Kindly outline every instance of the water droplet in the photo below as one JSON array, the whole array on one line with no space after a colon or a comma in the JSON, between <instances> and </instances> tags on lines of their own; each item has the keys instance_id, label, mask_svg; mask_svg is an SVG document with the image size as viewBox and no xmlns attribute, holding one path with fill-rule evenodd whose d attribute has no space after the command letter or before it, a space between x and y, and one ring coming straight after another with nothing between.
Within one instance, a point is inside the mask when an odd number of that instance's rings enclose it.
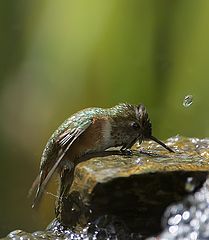
<instances>
[{"instance_id":1,"label":"water droplet","mask_svg":"<svg viewBox=\"0 0 209 240\"><path fill-rule=\"evenodd\" d=\"M198 235L197 232L193 232L191 233L190 234L190 239L193 240L197 240Z\"/></svg>"},{"instance_id":2,"label":"water droplet","mask_svg":"<svg viewBox=\"0 0 209 240\"><path fill-rule=\"evenodd\" d=\"M176 225L172 226L169 227L169 232L172 234L176 234L178 230L178 226Z\"/></svg>"},{"instance_id":3,"label":"water droplet","mask_svg":"<svg viewBox=\"0 0 209 240\"><path fill-rule=\"evenodd\" d=\"M190 223L190 224L195 230L199 229L199 224L200 224L198 220L196 219L192 219Z\"/></svg>"},{"instance_id":4,"label":"water droplet","mask_svg":"<svg viewBox=\"0 0 209 240\"><path fill-rule=\"evenodd\" d=\"M193 96L192 95L188 95L184 97L183 104L184 107L189 107L193 102Z\"/></svg>"},{"instance_id":5,"label":"water droplet","mask_svg":"<svg viewBox=\"0 0 209 240\"><path fill-rule=\"evenodd\" d=\"M188 211L184 211L183 215L182 216L183 220L185 220L185 221L189 219L190 215L190 212Z\"/></svg>"},{"instance_id":6,"label":"water droplet","mask_svg":"<svg viewBox=\"0 0 209 240\"><path fill-rule=\"evenodd\" d=\"M196 187L195 182L193 178L194 177L188 177L185 184L185 190L189 192L190 192L194 191L195 187Z\"/></svg>"},{"instance_id":7,"label":"water droplet","mask_svg":"<svg viewBox=\"0 0 209 240\"><path fill-rule=\"evenodd\" d=\"M20 229L16 230L15 230L9 233L8 236L8 237L13 238L13 237L22 236L20 235L24 233L23 230L18 230Z\"/></svg>"},{"instance_id":8,"label":"water droplet","mask_svg":"<svg viewBox=\"0 0 209 240\"><path fill-rule=\"evenodd\" d=\"M171 225L176 225L181 221L182 217L180 214L175 215L174 217L172 217L168 220L168 224Z\"/></svg>"},{"instance_id":9,"label":"water droplet","mask_svg":"<svg viewBox=\"0 0 209 240\"><path fill-rule=\"evenodd\" d=\"M137 164L141 165L142 164L141 159L140 157L136 159L136 164Z\"/></svg>"}]
</instances>

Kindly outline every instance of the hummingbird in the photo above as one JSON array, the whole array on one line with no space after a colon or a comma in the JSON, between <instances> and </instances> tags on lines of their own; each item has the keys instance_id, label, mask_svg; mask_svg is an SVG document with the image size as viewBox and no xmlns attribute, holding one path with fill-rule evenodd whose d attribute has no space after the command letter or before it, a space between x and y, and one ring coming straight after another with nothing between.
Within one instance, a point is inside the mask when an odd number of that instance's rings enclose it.
<instances>
[{"instance_id":1,"label":"hummingbird","mask_svg":"<svg viewBox=\"0 0 209 240\"><path fill-rule=\"evenodd\" d=\"M111 147L120 147L120 153L123 154L129 153L131 148L138 140L139 144L146 140L153 140L165 148L170 152L174 152L172 149L156 138L152 134L152 126L146 109L143 104L135 105L126 103L122 103L113 107L105 109L103 108L87 108L76 113L64 121L52 135L48 141L43 152L41 159L39 174L31 187L30 194L36 187L37 189L32 207L36 207L42 196L46 186L53 174L57 171L60 177L60 181L59 198L62 198L69 190L72 184L74 176L74 171L77 164L88 159L93 155L105 153L108 153L107 149Z\"/></svg>"}]
</instances>

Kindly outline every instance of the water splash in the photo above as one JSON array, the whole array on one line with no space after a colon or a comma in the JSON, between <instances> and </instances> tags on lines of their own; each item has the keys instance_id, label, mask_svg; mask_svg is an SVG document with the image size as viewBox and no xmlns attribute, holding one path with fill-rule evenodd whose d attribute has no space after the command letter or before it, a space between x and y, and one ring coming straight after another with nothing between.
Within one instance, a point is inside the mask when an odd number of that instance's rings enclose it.
<instances>
[{"instance_id":1,"label":"water splash","mask_svg":"<svg viewBox=\"0 0 209 240\"><path fill-rule=\"evenodd\" d=\"M186 107L188 107L192 105L193 101L193 96L191 95L186 95L184 98L183 102L183 106Z\"/></svg>"}]
</instances>

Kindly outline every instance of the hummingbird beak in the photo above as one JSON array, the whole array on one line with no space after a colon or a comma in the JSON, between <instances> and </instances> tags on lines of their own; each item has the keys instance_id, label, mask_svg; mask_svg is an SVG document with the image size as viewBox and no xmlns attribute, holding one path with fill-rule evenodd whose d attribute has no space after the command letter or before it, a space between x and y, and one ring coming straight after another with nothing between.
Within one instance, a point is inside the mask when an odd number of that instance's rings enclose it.
<instances>
[{"instance_id":1,"label":"hummingbird beak","mask_svg":"<svg viewBox=\"0 0 209 240\"><path fill-rule=\"evenodd\" d=\"M154 141L162 146L169 151L174 153L174 151L169 147L162 142L158 139L153 136L151 136L148 138Z\"/></svg>"}]
</instances>

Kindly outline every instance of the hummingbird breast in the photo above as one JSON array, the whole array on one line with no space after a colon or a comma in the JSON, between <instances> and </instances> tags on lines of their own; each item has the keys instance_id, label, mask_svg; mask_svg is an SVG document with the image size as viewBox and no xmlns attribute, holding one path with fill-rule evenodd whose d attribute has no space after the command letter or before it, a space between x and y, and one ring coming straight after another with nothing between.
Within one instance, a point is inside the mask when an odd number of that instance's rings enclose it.
<instances>
[{"instance_id":1,"label":"hummingbird breast","mask_svg":"<svg viewBox=\"0 0 209 240\"><path fill-rule=\"evenodd\" d=\"M95 117L92 123L88 128L75 142L70 149L67 155L70 159L74 158L78 158L88 153L97 152L103 151L112 146L113 144L111 140L111 124L108 118L106 117Z\"/></svg>"}]
</instances>

